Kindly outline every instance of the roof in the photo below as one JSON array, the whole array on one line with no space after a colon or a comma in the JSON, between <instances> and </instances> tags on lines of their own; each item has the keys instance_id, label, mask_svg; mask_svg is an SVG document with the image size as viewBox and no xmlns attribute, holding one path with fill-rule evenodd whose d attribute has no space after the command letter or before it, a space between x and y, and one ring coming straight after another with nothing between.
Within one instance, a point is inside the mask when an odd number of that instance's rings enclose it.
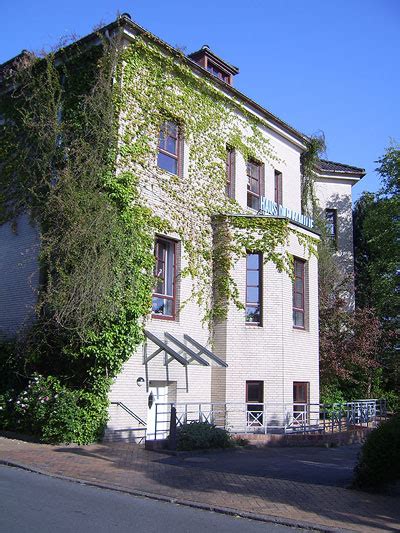
<instances>
[{"instance_id":1,"label":"roof","mask_svg":"<svg viewBox=\"0 0 400 533\"><path fill-rule=\"evenodd\" d=\"M212 51L208 45L203 45L202 48L192 53L188 54L188 58L192 59L196 62L200 56L201 57L205 55L214 61L218 65L222 66L224 68L232 74L235 75L239 73L239 68L235 66L230 64L217 55Z\"/></svg>"},{"instance_id":2,"label":"roof","mask_svg":"<svg viewBox=\"0 0 400 533\"><path fill-rule=\"evenodd\" d=\"M261 114L268 121L290 135L305 148L307 144L308 137L285 122L232 86L217 78L188 56L183 55L179 50L173 47L136 23L132 21L129 14L124 13L114 21L108 24L62 49L63 53L77 45L85 44L98 40L99 31L107 36L120 27L130 30L134 33L142 35L162 47L179 60L187 62L191 68L221 87L224 91L229 93L251 107L255 111ZM0 71L7 65L8 61L0 65ZM231 66L233 69L237 67Z\"/></svg>"},{"instance_id":3,"label":"roof","mask_svg":"<svg viewBox=\"0 0 400 533\"><path fill-rule=\"evenodd\" d=\"M366 173L365 169L341 163L331 161L327 160L320 160L318 165L318 169L324 172L333 172L349 174L365 175Z\"/></svg>"},{"instance_id":4,"label":"roof","mask_svg":"<svg viewBox=\"0 0 400 533\"><path fill-rule=\"evenodd\" d=\"M64 51L77 45L97 40L99 31L108 36L114 30L120 27L125 27L129 28L135 32L145 36L164 48L170 53L181 60L187 61L192 69L200 73L216 84L251 107L257 112L264 116L266 120L271 122L294 137L305 148L309 140L309 137L288 124L247 96L236 89L232 86L217 78L196 62L190 57L197 52L185 56L178 50L148 31L131 20L131 16L127 13L123 13L114 21L87 35L63 49ZM355 175L362 177L366 173L364 169L330 161L325 160L321 160L319 169L324 172L337 172ZM28 52L24 50L19 55L11 59L0 65L0 74L4 74L0 77L0 85L4 80L4 76L15 61ZM211 54L220 61L223 61L210 50L206 51ZM233 65L229 65L233 69L237 69Z\"/></svg>"},{"instance_id":5,"label":"roof","mask_svg":"<svg viewBox=\"0 0 400 533\"><path fill-rule=\"evenodd\" d=\"M285 122L253 100L233 87L213 75L195 61L189 56L183 56L181 52L134 22L133 22L128 14L123 14L120 18L99 31L103 31L108 29L119 23L128 27L139 33L144 35L164 48L177 57L187 61L192 69L200 73L214 83L218 85L225 91L247 104L270 121L290 134L299 142L306 146L308 141L308 137ZM233 66L231 68L237 68Z\"/></svg>"},{"instance_id":6,"label":"roof","mask_svg":"<svg viewBox=\"0 0 400 533\"><path fill-rule=\"evenodd\" d=\"M0 84L13 75L15 69L22 60L31 58L33 55L32 53L26 50L22 50L19 54L12 58L11 58L2 64L0 64Z\"/></svg>"}]
</instances>

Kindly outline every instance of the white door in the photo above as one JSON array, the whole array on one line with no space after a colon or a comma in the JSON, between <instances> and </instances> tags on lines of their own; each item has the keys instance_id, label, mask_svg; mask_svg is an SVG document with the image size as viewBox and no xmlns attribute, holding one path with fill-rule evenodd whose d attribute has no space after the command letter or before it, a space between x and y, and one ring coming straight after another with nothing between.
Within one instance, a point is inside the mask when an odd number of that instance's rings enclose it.
<instances>
[{"instance_id":1,"label":"white door","mask_svg":"<svg viewBox=\"0 0 400 533\"><path fill-rule=\"evenodd\" d=\"M168 385L162 384L157 384L149 387L148 400L147 429L147 439L163 439L167 437L169 433L169 405L159 405L168 403Z\"/></svg>"}]
</instances>

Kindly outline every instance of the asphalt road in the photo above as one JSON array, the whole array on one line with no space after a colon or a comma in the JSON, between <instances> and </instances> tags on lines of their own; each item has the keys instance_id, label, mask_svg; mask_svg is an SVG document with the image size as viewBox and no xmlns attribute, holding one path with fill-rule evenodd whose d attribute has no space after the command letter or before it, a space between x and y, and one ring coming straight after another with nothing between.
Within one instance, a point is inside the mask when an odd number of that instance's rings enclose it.
<instances>
[{"instance_id":1,"label":"asphalt road","mask_svg":"<svg viewBox=\"0 0 400 533\"><path fill-rule=\"evenodd\" d=\"M53 478L5 466L0 466L0 533L62 533L66 532L81 533L123 533L127 532L144 533L192 533L203 532L234 533L289 533L304 532L305 530L239 518L134 496Z\"/></svg>"}]
</instances>

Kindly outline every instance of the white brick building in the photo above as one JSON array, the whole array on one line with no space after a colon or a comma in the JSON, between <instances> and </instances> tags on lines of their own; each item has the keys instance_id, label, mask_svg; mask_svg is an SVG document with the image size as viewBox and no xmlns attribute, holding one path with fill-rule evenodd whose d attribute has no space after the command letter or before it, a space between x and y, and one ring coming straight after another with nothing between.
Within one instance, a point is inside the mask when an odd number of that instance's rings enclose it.
<instances>
[{"instance_id":1,"label":"white brick building","mask_svg":"<svg viewBox=\"0 0 400 533\"><path fill-rule=\"evenodd\" d=\"M153 313L146 322L147 343L134 353L116 379L110 393L110 417L105 438L140 438L145 424L149 434L153 434L156 402L238 403L238 410L256 411L248 404L269 405L268 418L263 423L282 425L283 406L295 403L319 403L318 323L318 266L316 257L308 253L293 234L290 239L289 251L295 259L295 283L286 273L279 273L272 263L264 264L256 249L234 266L234 278L239 288L241 301L246 304L246 311L230 305L226 321L216 324L214 340L211 346L208 329L200 322L202 312L192 300L181 310L179 304L187 299L193 290L190 278L181 278L179 274L187 262L183 248L174 235L160 235L156 237L156 276L158 280L153 299ZM306 137L233 88L232 79L238 70L219 58L207 46L184 59L195 74L212 82L220 90L235 99L256 117L260 117L269 126L262 129L277 156L279 162L259 161L247 162L239 152L232 153L227 168L230 195L241 205L244 214L254 216L263 208L265 216L275 216L274 210L289 219L291 228L311 237L317 237L312 221L301 216L301 154L308 148ZM32 318L38 278L37 256L38 249L36 233L23 217L16 228L6 225L0 228L0 335L12 336ZM337 243L338 255L348 273L353 269L352 240L351 187L365 174L362 169L323 160L318 168L317 195L331 222L332 235ZM176 174L188 172L188 150L179 148L186 143L180 136L178 126L171 122L161 131L156 155L159 169ZM126 46L145 31L123 15L122 25ZM154 39L167 55L172 49L146 32L146 39ZM172 352L167 353L163 343L167 344Z\"/></svg>"}]
</instances>

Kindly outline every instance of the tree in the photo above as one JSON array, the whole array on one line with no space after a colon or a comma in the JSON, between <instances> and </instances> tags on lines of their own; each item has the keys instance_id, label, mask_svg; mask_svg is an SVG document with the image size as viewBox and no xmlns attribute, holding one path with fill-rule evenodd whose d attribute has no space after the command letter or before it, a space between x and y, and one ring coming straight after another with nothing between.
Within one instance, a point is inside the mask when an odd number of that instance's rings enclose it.
<instances>
[{"instance_id":1,"label":"tree","mask_svg":"<svg viewBox=\"0 0 400 533\"><path fill-rule=\"evenodd\" d=\"M400 287L399 283L400 261L400 147L398 143L392 142L382 157L376 162L380 165L376 169L381 178L382 188L376 193L364 193L357 202L354 209L355 278L356 294L356 306L361 309L374 308L388 339L387 345L380 355L380 361L383 367L383 384L387 390L393 390L399 394L400 386L399 346L396 342L399 330L399 321Z\"/></svg>"},{"instance_id":2,"label":"tree","mask_svg":"<svg viewBox=\"0 0 400 533\"><path fill-rule=\"evenodd\" d=\"M399 198L400 190L400 144L393 140L392 140L384 155L376 162L380 165L376 170L380 174L382 182L382 187L379 193L380 196L395 197Z\"/></svg>"},{"instance_id":3,"label":"tree","mask_svg":"<svg viewBox=\"0 0 400 533\"><path fill-rule=\"evenodd\" d=\"M353 399L358 396L370 397L373 392L375 370L380 367L377 358L383 338L383 334L380 322L372 309L357 309L351 312L346 309L346 303L339 296L335 297L331 295L331 304L320 309L320 375L322 391L322 396L326 395L327 389L338 388L346 399Z\"/></svg>"},{"instance_id":4,"label":"tree","mask_svg":"<svg viewBox=\"0 0 400 533\"><path fill-rule=\"evenodd\" d=\"M373 392L374 375L379 367L378 357L384 338L380 321L373 309L368 308L360 309L349 309L348 296L352 289L352 278L344 275L336 263L331 243L322 228L319 249L319 299L320 345L320 376L322 401L328 403L345 399L349 400L361 397L370 397Z\"/></svg>"},{"instance_id":5,"label":"tree","mask_svg":"<svg viewBox=\"0 0 400 533\"><path fill-rule=\"evenodd\" d=\"M313 212L320 234L320 242L318 247L320 346L320 376L322 401L328 403L335 401L348 400L364 397L370 397L376 394L376 376L380 369L379 355L385 342L385 338L381 323L373 308L366 306L354 309L350 303L350 296L353 292L354 279L352 275L346 274L337 262L334 246L327 230L326 221L323 210L317 209Z\"/></svg>"}]
</instances>

